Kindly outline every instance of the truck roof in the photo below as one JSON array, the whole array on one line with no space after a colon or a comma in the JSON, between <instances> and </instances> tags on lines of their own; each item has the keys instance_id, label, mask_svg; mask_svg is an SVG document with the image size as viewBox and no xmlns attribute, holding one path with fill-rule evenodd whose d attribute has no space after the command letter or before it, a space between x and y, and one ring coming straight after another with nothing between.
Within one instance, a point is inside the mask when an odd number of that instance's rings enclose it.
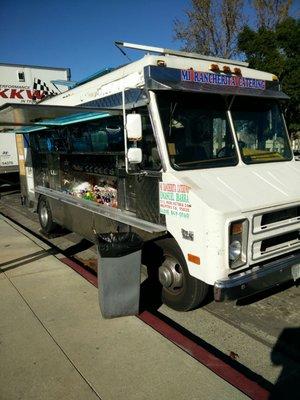
<instances>
[{"instance_id":1,"label":"truck roof","mask_svg":"<svg viewBox=\"0 0 300 400\"><path fill-rule=\"evenodd\" d=\"M183 70L193 69L196 71L210 72L212 62L205 59L200 59L185 57L177 55L162 55L146 55L140 59L116 69L102 76L86 82L52 98L46 99L41 103L46 104L60 104L65 105L74 103L74 105L87 102L102 96L99 96L99 90L103 94L107 87L107 95L121 91L121 82L126 78L127 84L137 87L142 87L144 83L144 76L143 71L146 66L156 66L163 61L166 68L185 69ZM269 81L275 80L273 74L252 69L241 65L239 68L243 77L258 79ZM229 60L225 60L217 63L222 71L223 66L235 67L236 63L230 64Z\"/></svg>"}]
</instances>

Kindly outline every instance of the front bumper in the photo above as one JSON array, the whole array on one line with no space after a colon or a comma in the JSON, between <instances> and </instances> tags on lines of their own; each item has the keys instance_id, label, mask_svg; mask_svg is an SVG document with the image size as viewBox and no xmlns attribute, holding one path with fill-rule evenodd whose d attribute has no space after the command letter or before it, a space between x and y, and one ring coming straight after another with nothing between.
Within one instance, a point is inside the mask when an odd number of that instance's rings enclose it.
<instances>
[{"instance_id":1,"label":"front bumper","mask_svg":"<svg viewBox=\"0 0 300 400\"><path fill-rule=\"evenodd\" d=\"M255 294L283 283L292 280L296 281L300 276L300 251L280 259L260 265L225 280L219 280L214 283L214 297L216 301L236 300L242 298Z\"/></svg>"}]
</instances>

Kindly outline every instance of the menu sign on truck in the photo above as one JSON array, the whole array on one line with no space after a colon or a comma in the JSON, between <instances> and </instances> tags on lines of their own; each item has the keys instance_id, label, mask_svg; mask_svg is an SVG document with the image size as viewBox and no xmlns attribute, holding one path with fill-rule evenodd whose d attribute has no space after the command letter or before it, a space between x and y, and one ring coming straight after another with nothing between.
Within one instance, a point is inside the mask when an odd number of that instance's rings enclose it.
<instances>
[{"instance_id":1,"label":"menu sign on truck","mask_svg":"<svg viewBox=\"0 0 300 400\"><path fill-rule=\"evenodd\" d=\"M190 215L191 206L189 197L190 187L182 184L170 183L160 182L159 194L160 198L160 213L169 216L180 218L189 219Z\"/></svg>"}]
</instances>

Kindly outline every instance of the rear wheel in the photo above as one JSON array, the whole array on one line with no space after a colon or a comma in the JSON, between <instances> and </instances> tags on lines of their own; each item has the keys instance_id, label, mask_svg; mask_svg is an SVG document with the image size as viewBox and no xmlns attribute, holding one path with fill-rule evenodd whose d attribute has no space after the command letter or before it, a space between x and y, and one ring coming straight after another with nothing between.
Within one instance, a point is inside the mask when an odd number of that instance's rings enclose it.
<instances>
[{"instance_id":1,"label":"rear wheel","mask_svg":"<svg viewBox=\"0 0 300 400\"><path fill-rule=\"evenodd\" d=\"M193 277L189 273L185 259L179 247L174 239L168 239L157 242L157 245L162 249L163 257L161 266L159 268L159 280L163 287L162 292L162 302L174 310L183 311L187 311L193 309L201 304L205 299L207 295L209 286L205 283Z\"/></svg>"},{"instance_id":2,"label":"rear wheel","mask_svg":"<svg viewBox=\"0 0 300 400\"><path fill-rule=\"evenodd\" d=\"M54 232L58 227L58 225L53 221L51 209L48 202L46 198L43 197L39 202L38 208L38 212L39 220L41 227L44 232L49 234L50 233Z\"/></svg>"}]
</instances>

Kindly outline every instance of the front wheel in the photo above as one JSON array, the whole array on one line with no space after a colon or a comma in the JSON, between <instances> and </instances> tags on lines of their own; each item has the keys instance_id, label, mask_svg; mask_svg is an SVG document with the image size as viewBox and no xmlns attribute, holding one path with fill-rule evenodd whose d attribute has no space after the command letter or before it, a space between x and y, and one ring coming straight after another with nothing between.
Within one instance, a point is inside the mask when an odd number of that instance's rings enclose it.
<instances>
[{"instance_id":1,"label":"front wheel","mask_svg":"<svg viewBox=\"0 0 300 400\"><path fill-rule=\"evenodd\" d=\"M193 277L189 274L186 262L181 250L174 239L168 239L157 242L157 245L161 248L163 253L161 266L159 268L159 280L163 287L162 292L162 300L164 304L177 311L187 311L195 308L201 304L205 299L208 293L209 286L204 282Z\"/></svg>"},{"instance_id":2,"label":"front wheel","mask_svg":"<svg viewBox=\"0 0 300 400\"><path fill-rule=\"evenodd\" d=\"M40 199L38 207L38 211L39 221L42 229L46 234L52 233L57 229L58 225L53 221L51 209L48 202L46 198L44 198L44 197Z\"/></svg>"}]
</instances>

